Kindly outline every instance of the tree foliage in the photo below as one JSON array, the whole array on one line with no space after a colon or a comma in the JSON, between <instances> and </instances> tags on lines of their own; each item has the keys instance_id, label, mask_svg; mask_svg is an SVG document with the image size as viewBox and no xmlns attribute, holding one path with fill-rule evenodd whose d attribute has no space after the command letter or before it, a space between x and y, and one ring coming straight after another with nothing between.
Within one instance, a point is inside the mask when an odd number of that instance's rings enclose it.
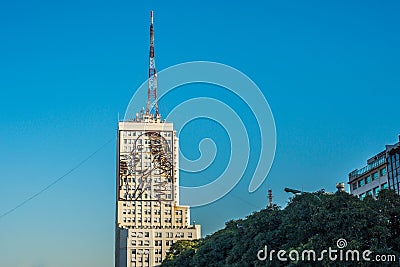
<instances>
[{"instance_id":1,"label":"tree foliage","mask_svg":"<svg viewBox=\"0 0 400 267\"><path fill-rule=\"evenodd\" d=\"M331 261L326 257L322 262L306 261L291 261L283 262L276 259L272 260L260 261L256 254L266 246L270 249L290 251L295 250L299 251L312 250L319 252L330 247L337 249L336 244L338 239L343 238L347 240L347 249L363 251L370 250L376 254L395 255L400 257L400 197L391 190L382 190L377 200L368 197L363 200L344 192L330 193L319 192L311 193L303 193L292 198L283 210L276 206L267 208L241 219L227 222L225 228L198 241L180 241L173 245L162 266L190 266L203 267L236 266L240 267L255 266L377 266L372 263L364 262L339 262ZM392 262L382 266L399 266L399 262Z\"/></svg>"}]
</instances>

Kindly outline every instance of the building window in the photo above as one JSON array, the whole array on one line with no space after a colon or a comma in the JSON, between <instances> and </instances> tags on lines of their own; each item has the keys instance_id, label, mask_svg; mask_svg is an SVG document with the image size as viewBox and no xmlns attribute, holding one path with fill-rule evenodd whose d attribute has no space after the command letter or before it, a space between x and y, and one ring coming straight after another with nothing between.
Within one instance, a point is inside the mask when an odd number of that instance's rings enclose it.
<instances>
[{"instance_id":1,"label":"building window","mask_svg":"<svg viewBox=\"0 0 400 267\"><path fill-rule=\"evenodd\" d=\"M365 184L367 184L371 182L371 176L367 176L365 179Z\"/></svg>"},{"instance_id":2,"label":"building window","mask_svg":"<svg viewBox=\"0 0 400 267\"><path fill-rule=\"evenodd\" d=\"M383 183L385 184L382 184L382 189L387 189L388 187L387 183Z\"/></svg>"},{"instance_id":3,"label":"building window","mask_svg":"<svg viewBox=\"0 0 400 267\"><path fill-rule=\"evenodd\" d=\"M352 190L356 190L357 188L357 182L356 182L352 184Z\"/></svg>"},{"instance_id":4,"label":"building window","mask_svg":"<svg viewBox=\"0 0 400 267\"><path fill-rule=\"evenodd\" d=\"M359 199L362 200L365 198L366 194L367 193L362 193L364 194L359 195Z\"/></svg>"},{"instance_id":5,"label":"building window","mask_svg":"<svg viewBox=\"0 0 400 267\"><path fill-rule=\"evenodd\" d=\"M183 238L184 237L184 233L183 232L179 232L175 234L177 235L175 237L179 238Z\"/></svg>"},{"instance_id":6,"label":"building window","mask_svg":"<svg viewBox=\"0 0 400 267\"><path fill-rule=\"evenodd\" d=\"M386 167L380 170L380 176L382 176L386 175L387 172Z\"/></svg>"},{"instance_id":7,"label":"building window","mask_svg":"<svg viewBox=\"0 0 400 267\"><path fill-rule=\"evenodd\" d=\"M372 174L372 181L376 180L377 178L378 180L378 172L376 172Z\"/></svg>"},{"instance_id":8,"label":"building window","mask_svg":"<svg viewBox=\"0 0 400 267\"><path fill-rule=\"evenodd\" d=\"M378 195L379 191L379 187L375 187L373 190L373 194L376 198Z\"/></svg>"},{"instance_id":9,"label":"building window","mask_svg":"<svg viewBox=\"0 0 400 267\"><path fill-rule=\"evenodd\" d=\"M364 186L365 182L363 178L362 180L359 180L358 183L358 187L360 187Z\"/></svg>"}]
</instances>

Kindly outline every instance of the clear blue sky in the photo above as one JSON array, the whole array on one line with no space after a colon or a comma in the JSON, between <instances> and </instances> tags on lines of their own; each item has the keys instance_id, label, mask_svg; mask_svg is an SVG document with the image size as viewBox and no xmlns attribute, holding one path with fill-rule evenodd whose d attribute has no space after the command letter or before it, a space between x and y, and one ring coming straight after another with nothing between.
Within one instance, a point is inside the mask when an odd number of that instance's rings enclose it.
<instances>
[{"instance_id":1,"label":"clear blue sky","mask_svg":"<svg viewBox=\"0 0 400 267\"><path fill-rule=\"evenodd\" d=\"M148 10L155 9L157 66L159 70L178 63L196 60L210 60L230 65L245 73L258 84L268 100L275 118L277 130L277 152L271 172L261 188L251 195L247 192L250 176L246 176L228 196L208 206L192 209L192 219L203 225L204 235L223 227L226 220L242 217L265 206L267 190L272 188L276 202L284 207L289 196L282 191L285 186L311 191L323 188L332 192L337 181L345 181L348 172L364 165L366 158L383 149L385 144L396 142L400 129L399 111L400 83L400 7L397 1L154 1L148 4L137 1L73 1L3 1L0 5L0 130L0 213L5 212L62 175L106 142L116 134L118 112L123 113L136 88L146 79L148 59ZM62 266L112 266L114 249L115 145L114 140L90 160L51 189L0 220L0 266L31 267ZM181 139L184 149L191 151L191 141ZM216 129L217 138L224 138L224 132ZM195 129L188 127L188 134Z\"/></svg>"}]
</instances>

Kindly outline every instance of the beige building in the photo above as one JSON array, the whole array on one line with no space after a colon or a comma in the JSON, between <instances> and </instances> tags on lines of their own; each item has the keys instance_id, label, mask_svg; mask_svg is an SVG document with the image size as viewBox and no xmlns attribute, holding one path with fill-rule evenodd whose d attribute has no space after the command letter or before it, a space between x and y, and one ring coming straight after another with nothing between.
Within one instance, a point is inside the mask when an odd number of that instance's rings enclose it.
<instances>
[{"instance_id":1,"label":"beige building","mask_svg":"<svg viewBox=\"0 0 400 267\"><path fill-rule=\"evenodd\" d=\"M115 267L154 266L160 265L171 245L178 240L188 240L201 238L200 225L190 225L190 207L179 205L179 145L177 136L172 124L161 120L159 115L154 115L145 111L136 116L135 120L118 122L117 153L116 214Z\"/></svg>"},{"instance_id":2,"label":"beige building","mask_svg":"<svg viewBox=\"0 0 400 267\"><path fill-rule=\"evenodd\" d=\"M350 193L362 199L363 199L367 196L377 197L380 190L388 188L387 162L386 159L386 151L383 151L367 160L367 165L360 169L357 169L353 171L348 175L349 179L348 183L350 186Z\"/></svg>"}]
</instances>

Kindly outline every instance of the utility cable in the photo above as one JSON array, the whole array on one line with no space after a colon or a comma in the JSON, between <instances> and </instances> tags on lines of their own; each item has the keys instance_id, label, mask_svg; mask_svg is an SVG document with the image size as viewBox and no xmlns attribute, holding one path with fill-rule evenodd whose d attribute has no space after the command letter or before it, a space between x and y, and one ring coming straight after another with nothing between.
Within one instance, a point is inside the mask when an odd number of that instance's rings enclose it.
<instances>
[{"instance_id":1,"label":"utility cable","mask_svg":"<svg viewBox=\"0 0 400 267\"><path fill-rule=\"evenodd\" d=\"M99 152L106 147L109 143L115 139L115 137L114 136L88 156L81 161L76 165L61 176L56 179L52 182L37 192L20 203L19 204L0 215L0 219L10 214L16 210L23 206L43 193L47 191L63 179L76 170L93 157Z\"/></svg>"}]
</instances>

